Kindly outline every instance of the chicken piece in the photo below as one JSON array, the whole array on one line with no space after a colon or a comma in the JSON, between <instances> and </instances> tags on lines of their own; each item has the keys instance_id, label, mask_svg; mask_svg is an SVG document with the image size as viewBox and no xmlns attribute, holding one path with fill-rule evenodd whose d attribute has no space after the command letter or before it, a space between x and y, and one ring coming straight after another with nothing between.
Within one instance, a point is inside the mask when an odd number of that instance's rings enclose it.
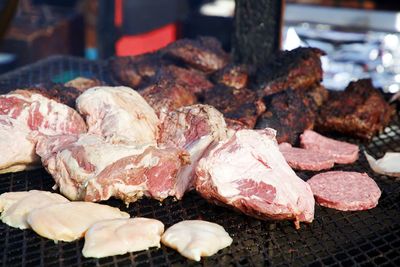
<instances>
[{"instance_id":1,"label":"chicken piece","mask_svg":"<svg viewBox=\"0 0 400 267\"><path fill-rule=\"evenodd\" d=\"M165 116L165 114L178 108L185 106L191 105L197 102L195 94L174 80L165 79L161 79L155 84L151 85L145 89L140 92L143 97L154 109L157 114L162 121Z\"/></svg>"},{"instance_id":2,"label":"chicken piece","mask_svg":"<svg viewBox=\"0 0 400 267\"><path fill-rule=\"evenodd\" d=\"M38 192L38 190L33 190L29 191L25 191L11 192L7 192L0 195L0 212L2 212L7 209L14 204L25 197L33 193L34 192Z\"/></svg>"},{"instance_id":3,"label":"chicken piece","mask_svg":"<svg viewBox=\"0 0 400 267\"><path fill-rule=\"evenodd\" d=\"M31 190L26 194L22 194L18 192L17 196L13 196L10 192L8 196L12 199L7 201L8 203L15 202L11 205L10 205L3 210L1 217L2 222L12 227L22 229L28 229L29 227L27 220L27 217L30 212L34 210L56 204L65 203L70 201L58 194L44 191ZM21 195L25 197L20 198ZM17 202L13 200L18 199Z\"/></svg>"},{"instance_id":4,"label":"chicken piece","mask_svg":"<svg viewBox=\"0 0 400 267\"><path fill-rule=\"evenodd\" d=\"M33 91L25 90L18 90L4 95L0 95L0 133L2 137L0 143L0 147L3 151L0 156L0 173L12 172L34 168L39 165L39 159L35 154L35 147L36 141L30 136L34 133L44 135L71 134L77 134L86 132L86 126L83 120L76 111L66 106Z\"/></svg>"},{"instance_id":5,"label":"chicken piece","mask_svg":"<svg viewBox=\"0 0 400 267\"><path fill-rule=\"evenodd\" d=\"M218 71L213 75L213 79L216 83L220 84L237 89L246 88L248 84L248 68L244 65L236 65L230 64Z\"/></svg>"},{"instance_id":6,"label":"chicken piece","mask_svg":"<svg viewBox=\"0 0 400 267\"><path fill-rule=\"evenodd\" d=\"M146 250L152 247L160 247L160 240L164 230L164 224L156 219L138 218L124 219L118 219L102 221L96 223L89 228L85 235L85 243L82 252L84 257L100 258L109 256L120 255L131 252Z\"/></svg>"},{"instance_id":7,"label":"chicken piece","mask_svg":"<svg viewBox=\"0 0 400 267\"><path fill-rule=\"evenodd\" d=\"M233 240L225 230L223 227L217 224L200 220L188 220L186 221L182 221L168 228L163 235L161 240L163 244L176 250L185 257L196 261L200 261L201 257L212 256L220 250L231 245Z\"/></svg>"},{"instance_id":8,"label":"chicken piece","mask_svg":"<svg viewBox=\"0 0 400 267\"><path fill-rule=\"evenodd\" d=\"M227 138L227 128L223 117L221 113L211 106L198 104L181 108L168 114L160 128L160 137L158 141L160 146L175 147L187 150L190 155L190 164L182 167L178 174L179 188L177 198L179 199L185 192L193 187L194 171L198 162L210 144Z\"/></svg>"},{"instance_id":9,"label":"chicken piece","mask_svg":"<svg viewBox=\"0 0 400 267\"><path fill-rule=\"evenodd\" d=\"M238 121L243 124L248 128L254 128L258 117L260 115L265 111L265 106L262 100L258 98L256 93L248 89L244 88L238 89L221 85L217 85L212 89L206 92L203 97L204 99L204 103L212 106L224 114L224 118L225 117L230 120Z\"/></svg>"},{"instance_id":10,"label":"chicken piece","mask_svg":"<svg viewBox=\"0 0 400 267\"><path fill-rule=\"evenodd\" d=\"M317 121L317 129L323 131L328 131L339 132L345 134L350 135L364 139L370 139L376 134L382 131L389 123L395 112L395 108L387 103L380 92L374 88L370 79L363 79L355 82L351 82L343 92L331 92L328 99L321 109Z\"/></svg>"},{"instance_id":11,"label":"chicken piece","mask_svg":"<svg viewBox=\"0 0 400 267\"><path fill-rule=\"evenodd\" d=\"M323 51L316 48L306 48L300 47L289 51L281 51L274 56L263 66L258 69L256 80L259 85L259 91L260 95L266 96L286 90L287 88L291 88L295 90L308 88L315 84L321 83L323 76L320 57L326 54Z\"/></svg>"},{"instance_id":12,"label":"chicken piece","mask_svg":"<svg viewBox=\"0 0 400 267\"><path fill-rule=\"evenodd\" d=\"M184 62L192 67L207 73L211 73L216 71L222 68L228 64L229 59L229 55L222 49L221 45L218 40L212 37L200 37L195 40L185 39L181 39L167 46L164 51L167 55Z\"/></svg>"},{"instance_id":13,"label":"chicken piece","mask_svg":"<svg viewBox=\"0 0 400 267\"><path fill-rule=\"evenodd\" d=\"M94 223L106 220L113 219L129 218L129 214L118 209L110 206L87 202L69 202L67 203L57 204L34 210L29 213L27 220L32 229L39 235L52 240L69 242L79 239L84 236L85 233Z\"/></svg>"},{"instance_id":14,"label":"chicken piece","mask_svg":"<svg viewBox=\"0 0 400 267\"><path fill-rule=\"evenodd\" d=\"M196 191L203 197L209 201L236 209L248 215L261 219L294 220L296 228L300 228L300 222L312 222L314 217L314 197L308 184L298 177L288 164L279 150L275 137L276 131L269 128L261 131L251 130L240 130L234 133L229 139L220 142L208 150L207 154L200 160L196 170L197 177L195 185Z\"/></svg>"},{"instance_id":15,"label":"chicken piece","mask_svg":"<svg viewBox=\"0 0 400 267\"><path fill-rule=\"evenodd\" d=\"M155 144L158 132L158 128L159 120L152 107L135 91L127 87L104 87L94 87L84 92L77 100L77 109L85 118L89 129L89 133L103 136L107 141L115 143L121 142L130 143L138 145L145 144Z\"/></svg>"},{"instance_id":16,"label":"chicken piece","mask_svg":"<svg viewBox=\"0 0 400 267\"><path fill-rule=\"evenodd\" d=\"M188 155L182 149L170 148L157 148L153 146L138 146L122 144L112 144L105 141L100 137L95 135L82 135L78 137L64 136L49 138L42 138L38 143L37 152L42 158L43 164L47 170L53 177L62 194L73 200L99 201L108 199L113 196L122 199L127 203L135 201L145 195L160 200L176 195L179 182L176 177L177 172L188 160Z\"/></svg>"},{"instance_id":17,"label":"chicken piece","mask_svg":"<svg viewBox=\"0 0 400 267\"><path fill-rule=\"evenodd\" d=\"M377 173L390 176L396 177L400 177L400 153L396 152L386 152L384 156L381 158L377 160L370 155L366 152L364 150L364 153L372 170Z\"/></svg>"}]
</instances>

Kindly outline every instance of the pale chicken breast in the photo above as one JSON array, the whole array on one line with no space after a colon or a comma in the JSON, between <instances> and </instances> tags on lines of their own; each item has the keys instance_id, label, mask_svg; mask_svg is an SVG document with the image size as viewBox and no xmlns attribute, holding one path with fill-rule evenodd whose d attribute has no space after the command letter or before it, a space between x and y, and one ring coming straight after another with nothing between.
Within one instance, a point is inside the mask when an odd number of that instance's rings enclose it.
<instances>
[{"instance_id":1,"label":"pale chicken breast","mask_svg":"<svg viewBox=\"0 0 400 267\"><path fill-rule=\"evenodd\" d=\"M33 192L38 192L38 190L33 190L29 191L25 191L11 192L4 193L0 195L0 212L2 212L5 210L6 210L15 203L22 199L23 198L29 195Z\"/></svg>"},{"instance_id":2,"label":"pale chicken breast","mask_svg":"<svg viewBox=\"0 0 400 267\"><path fill-rule=\"evenodd\" d=\"M9 203L14 202L13 204L4 209L1 215L1 220L6 224L12 227L22 229L28 229L29 225L27 221L27 217L30 212L36 209L45 207L57 204L69 202L66 198L59 194L43 191L31 190L33 191L26 192L27 194L22 193L15 195L10 195L10 199L19 199L16 201L9 201ZM24 196L20 199L19 196Z\"/></svg>"},{"instance_id":3,"label":"pale chicken breast","mask_svg":"<svg viewBox=\"0 0 400 267\"><path fill-rule=\"evenodd\" d=\"M177 250L179 253L188 258L199 262L202 256L210 256L216 253L220 250L231 245L232 239L222 226L210 222L199 220L189 220L185 221L182 221L170 227L163 235L161 240L163 244Z\"/></svg>"},{"instance_id":4,"label":"pale chicken breast","mask_svg":"<svg viewBox=\"0 0 400 267\"><path fill-rule=\"evenodd\" d=\"M121 255L130 252L134 252L148 249L151 247L160 247L160 242L161 236L164 231L164 227L163 223L155 219L139 218L132 218L128 219L117 219L98 222L91 226L85 235L85 243L82 252L84 257L88 257L99 258L116 255Z\"/></svg>"},{"instance_id":5,"label":"pale chicken breast","mask_svg":"<svg viewBox=\"0 0 400 267\"><path fill-rule=\"evenodd\" d=\"M101 135L108 141L114 143L122 142L126 143L143 144L155 144L158 131L159 120L154 110L144 99L140 94L128 87L114 87L100 86L89 89L79 96L76 101L76 105L79 112L86 118L86 122L89 128L89 133Z\"/></svg>"},{"instance_id":6,"label":"pale chicken breast","mask_svg":"<svg viewBox=\"0 0 400 267\"><path fill-rule=\"evenodd\" d=\"M396 177L400 177L400 153L396 152L386 152L384 156L381 158L377 160L370 155L366 152L364 150L364 153L369 164L372 170L380 174Z\"/></svg>"},{"instance_id":7,"label":"pale chicken breast","mask_svg":"<svg viewBox=\"0 0 400 267\"><path fill-rule=\"evenodd\" d=\"M69 242L82 238L88 228L97 222L110 219L129 218L129 214L118 209L110 206L87 202L70 202L68 203L58 204L32 211L28 216L28 222L32 229L38 234L49 239Z\"/></svg>"}]
</instances>

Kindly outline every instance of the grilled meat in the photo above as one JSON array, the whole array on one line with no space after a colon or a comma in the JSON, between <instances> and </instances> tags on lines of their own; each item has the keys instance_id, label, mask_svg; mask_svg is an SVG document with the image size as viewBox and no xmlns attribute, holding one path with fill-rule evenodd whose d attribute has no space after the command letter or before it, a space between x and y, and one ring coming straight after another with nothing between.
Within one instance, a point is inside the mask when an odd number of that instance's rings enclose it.
<instances>
[{"instance_id":1,"label":"grilled meat","mask_svg":"<svg viewBox=\"0 0 400 267\"><path fill-rule=\"evenodd\" d=\"M155 82L158 82L166 80L172 80L180 85L186 89L186 90L196 94L200 94L210 89L214 86L207 78L205 74L199 71L192 69L188 69L176 66L177 65L169 65L165 66L162 66L159 70L155 79Z\"/></svg>"},{"instance_id":2,"label":"grilled meat","mask_svg":"<svg viewBox=\"0 0 400 267\"><path fill-rule=\"evenodd\" d=\"M307 88L322 81L323 72L321 66L320 56L325 54L323 51L315 48L297 48L290 51L282 51L280 52L263 66L257 70L256 80L261 95L270 95L284 90L288 88L296 89Z\"/></svg>"},{"instance_id":3,"label":"grilled meat","mask_svg":"<svg viewBox=\"0 0 400 267\"><path fill-rule=\"evenodd\" d=\"M185 39L179 40L171 44L164 49L166 56L176 59L185 63L192 67L207 73L211 73L216 71L224 67L228 63L229 59L229 55L223 50L219 41L214 38L210 37L200 37L195 40Z\"/></svg>"},{"instance_id":4,"label":"grilled meat","mask_svg":"<svg viewBox=\"0 0 400 267\"><path fill-rule=\"evenodd\" d=\"M112 59L108 62L112 75L115 80L122 85L128 86L136 89L150 80L156 75L158 69L163 65L167 64L165 60L162 59L159 53L150 53L137 56L117 57Z\"/></svg>"},{"instance_id":5,"label":"grilled meat","mask_svg":"<svg viewBox=\"0 0 400 267\"><path fill-rule=\"evenodd\" d=\"M268 127L273 128L277 130L277 140L279 143L286 142L295 145L298 141L299 135L304 132L304 130L313 128L316 115L316 105L312 99L309 98L304 94L308 91L288 89L281 92L264 98L267 108L266 112L261 115L256 124L256 128L262 129Z\"/></svg>"},{"instance_id":6,"label":"grilled meat","mask_svg":"<svg viewBox=\"0 0 400 267\"><path fill-rule=\"evenodd\" d=\"M216 85L214 88L208 91L204 95L204 103L213 106L221 112L223 113L225 118L244 124L248 128L254 128L257 120L257 117L265 111L265 107L264 103L260 100L255 92L245 88L238 89L221 85Z\"/></svg>"},{"instance_id":7,"label":"grilled meat","mask_svg":"<svg viewBox=\"0 0 400 267\"><path fill-rule=\"evenodd\" d=\"M221 84L238 89L245 88L248 84L248 71L246 66L244 65L236 65L230 64L218 71L213 75L213 80L217 83Z\"/></svg>"},{"instance_id":8,"label":"grilled meat","mask_svg":"<svg viewBox=\"0 0 400 267\"><path fill-rule=\"evenodd\" d=\"M387 126L391 118L394 113L395 109L386 102L380 92L374 88L370 79L363 79L355 82L351 82L343 92L331 92L328 100L324 106L320 109L320 115L317 120L317 128L322 131L332 131L347 134L365 139L369 139L382 130Z\"/></svg>"},{"instance_id":9,"label":"grilled meat","mask_svg":"<svg viewBox=\"0 0 400 267\"><path fill-rule=\"evenodd\" d=\"M186 87L185 87L180 83L173 79L167 79L161 79L155 84L149 86L140 92L143 97L150 105L161 118L167 113L176 109L180 107L185 106L191 105L197 102L197 99L194 93Z\"/></svg>"}]
</instances>

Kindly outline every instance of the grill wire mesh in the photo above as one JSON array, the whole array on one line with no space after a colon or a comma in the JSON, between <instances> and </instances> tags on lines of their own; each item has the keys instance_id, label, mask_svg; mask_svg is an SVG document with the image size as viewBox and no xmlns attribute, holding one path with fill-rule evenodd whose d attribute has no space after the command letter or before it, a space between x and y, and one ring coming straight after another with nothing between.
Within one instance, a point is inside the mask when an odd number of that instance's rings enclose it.
<instances>
[{"instance_id":1,"label":"grill wire mesh","mask_svg":"<svg viewBox=\"0 0 400 267\"><path fill-rule=\"evenodd\" d=\"M336 166L332 170L341 170L367 172L377 183L383 192L378 207L368 211L343 212L316 206L315 221L309 225L302 224L301 229L297 231L291 222L284 221L280 222L262 221L239 214L227 209L209 204L195 193L188 193L181 202L168 199L163 203L148 199L144 199L132 204L127 208L121 201L111 200L106 203L129 212L131 216L141 216L159 219L168 227L182 220L189 219L203 219L218 223L224 227L234 240L232 245L209 258L205 258L199 263L187 260L173 250L163 246L159 249L153 248L146 251L99 259L84 258L81 253L84 240L69 243L61 242L57 243L40 237L32 231L15 229L0 222L0 261L2 266L161 266L283 266L400 266L400 180L373 173L362 154L356 164ZM0 92L4 93L11 89L20 88L37 83L55 79L72 78L78 75L97 78L106 81L112 81L102 63L83 60L78 58L56 56L0 77ZM0 175L0 193L12 191L21 191L34 189L51 190L52 178L42 169L37 170ZM393 122L380 136L376 137L368 144L358 144L373 156L380 157L387 151L400 152L400 122L397 115ZM316 173L310 172L297 172L300 177L307 179ZM356 143L358 140L344 139Z\"/></svg>"}]
</instances>

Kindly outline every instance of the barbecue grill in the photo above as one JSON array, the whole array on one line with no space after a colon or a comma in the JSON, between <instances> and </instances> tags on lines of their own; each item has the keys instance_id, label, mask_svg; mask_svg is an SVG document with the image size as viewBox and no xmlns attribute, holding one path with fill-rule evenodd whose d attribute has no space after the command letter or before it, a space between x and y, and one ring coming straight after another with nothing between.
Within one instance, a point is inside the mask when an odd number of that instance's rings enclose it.
<instances>
[{"instance_id":1,"label":"barbecue grill","mask_svg":"<svg viewBox=\"0 0 400 267\"><path fill-rule=\"evenodd\" d=\"M353 212L343 212L316 206L315 221L311 225L302 224L300 230L295 230L293 223L288 221L261 221L208 203L194 192L186 194L180 202L170 198L161 203L150 199L143 199L127 207L119 200L111 200L104 203L117 207L133 216L141 216L159 219L168 227L182 220L191 219L203 219L218 223L224 227L234 240L231 246L211 257L205 258L199 263L188 260L175 251L164 246L159 249L153 248L146 251L99 259L84 258L81 253L84 240L69 243L61 242L57 243L40 237L31 230L19 230L0 223L0 262L2 266L193 266L201 265L208 266L303 266L307 265L314 266L400 266L400 180L373 173L364 156L360 154L360 158L355 164L336 166L331 170L367 172L377 183L383 192L378 205L373 210ZM11 90L49 81L62 82L80 76L96 78L111 84L116 84L109 76L104 63L71 57L55 56L4 75L0 77L0 92L5 93ZM42 169L0 175L0 193L35 189L50 190L54 183L50 175ZM381 157L387 151L400 152L400 121L398 113L389 127L369 143L360 143L356 140L341 138L359 145L374 157ZM312 176L315 172L296 172L299 176L306 180Z\"/></svg>"}]
</instances>

